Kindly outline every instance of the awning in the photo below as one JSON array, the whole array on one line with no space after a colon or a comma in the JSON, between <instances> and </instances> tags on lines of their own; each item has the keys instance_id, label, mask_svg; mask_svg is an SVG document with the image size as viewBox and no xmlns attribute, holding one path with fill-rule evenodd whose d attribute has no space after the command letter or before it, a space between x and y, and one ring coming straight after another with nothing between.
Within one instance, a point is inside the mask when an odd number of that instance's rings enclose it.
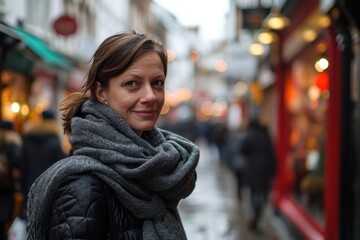
<instances>
[{"instance_id":1,"label":"awning","mask_svg":"<svg viewBox=\"0 0 360 240\"><path fill-rule=\"evenodd\" d=\"M20 52L13 50L8 50L6 54L5 59L4 66L3 66L5 70L10 70L27 75L31 75L32 74L34 65L32 61L27 58L24 57Z\"/></svg>"},{"instance_id":2,"label":"awning","mask_svg":"<svg viewBox=\"0 0 360 240\"><path fill-rule=\"evenodd\" d=\"M51 49L46 42L26 31L23 28L19 27L15 27L13 30L21 39L27 47L46 63L54 67L60 68L66 70L70 69L72 65L71 62L59 53Z\"/></svg>"},{"instance_id":3,"label":"awning","mask_svg":"<svg viewBox=\"0 0 360 240\"><path fill-rule=\"evenodd\" d=\"M5 25L0 23L0 45L7 48L12 46L21 41L19 37L13 32L12 28L9 27Z\"/></svg>"},{"instance_id":4,"label":"awning","mask_svg":"<svg viewBox=\"0 0 360 240\"><path fill-rule=\"evenodd\" d=\"M13 28L5 24L0 23L0 46L1 50L0 55L0 59L1 63L0 70L1 71L5 69L7 70L11 70L25 74L29 74L32 72L33 64L31 61L21 56L21 54L16 51L16 45L22 41L20 36L19 36L14 32Z\"/></svg>"}]
</instances>

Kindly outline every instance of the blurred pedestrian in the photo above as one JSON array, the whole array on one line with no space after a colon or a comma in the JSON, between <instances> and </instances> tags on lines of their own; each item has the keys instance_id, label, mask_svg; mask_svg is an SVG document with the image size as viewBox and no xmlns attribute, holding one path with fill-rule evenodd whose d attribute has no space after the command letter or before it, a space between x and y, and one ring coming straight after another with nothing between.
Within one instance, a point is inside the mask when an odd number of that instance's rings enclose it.
<instances>
[{"instance_id":1,"label":"blurred pedestrian","mask_svg":"<svg viewBox=\"0 0 360 240\"><path fill-rule=\"evenodd\" d=\"M29 199L29 239L187 239L177 208L179 201L189 195L195 187L196 175L195 168L199 158L199 150L192 142L180 136L161 129L155 126L164 103L165 81L167 70L167 58L166 51L158 40L150 35L131 32L124 32L109 37L102 43L93 56L89 71L81 92L73 94L62 103L64 133L69 133L73 155L56 163L37 179L30 192Z\"/></svg>"},{"instance_id":2,"label":"blurred pedestrian","mask_svg":"<svg viewBox=\"0 0 360 240\"><path fill-rule=\"evenodd\" d=\"M237 185L237 196L239 200L242 200L242 192L244 185L244 174L246 170L246 164L247 162L245 157L241 150L244 137L243 130L237 129L232 129L228 131L226 137L224 154L227 165L233 173L235 177Z\"/></svg>"},{"instance_id":3,"label":"blurred pedestrian","mask_svg":"<svg viewBox=\"0 0 360 240\"><path fill-rule=\"evenodd\" d=\"M57 161L66 157L66 155L63 150L60 139L60 128L55 118L54 112L50 110L46 110L42 113L42 117L41 121L27 122L24 128L23 138L22 159L23 174L22 177L22 186L23 194L25 198L22 215L22 218L26 219L27 197L31 186L38 177L48 168Z\"/></svg>"},{"instance_id":4,"label":"blurred pedestrian","mask_svg":"<svg viewBox=\"0 0 360 240\"><path fill-rule=\"evenodd\" d=\"M220 163L226 165L226 138L228 131L228 129L225 123L216 121L217 122L214 122L211 129L210 138L212 139L211 142L215 145L219 152Z\"/></svg>"},{"instance_id":5,"label":"blurred pedestrian","mask_svg":"<svg viewBox=\"0 0 360 240\"><path fill-rule=\"evenodd\" d=\"M15 217L16 213L16 203L15 195L17 191L20 191L20 183L19 185L21 174L20 167L21 147L22 143L20 135L15 131L14 131L12 122L6 121L1 121L0 124L0 240L6 239L6 234L11 222Z\"/></svg>"},{"instance_id":6,"label":"blurred pedestrian","mask_svg":"<svg viewBox=\"0 0 360 240\"><path fill-rule=\"evenodd\" d=\"M269 193L271 189L273 177L274 177L276 169L276 158L271 137L266 126L261 124L258 119L254 118L250 122L244 138L241 150L245 156L247 161L245 176L246 182L250 191L250 199L253 215L248 225L251 230L256 230L258 227L258 222L263 212L264 208L267 203Z\"/></svg>"}]
</instances>

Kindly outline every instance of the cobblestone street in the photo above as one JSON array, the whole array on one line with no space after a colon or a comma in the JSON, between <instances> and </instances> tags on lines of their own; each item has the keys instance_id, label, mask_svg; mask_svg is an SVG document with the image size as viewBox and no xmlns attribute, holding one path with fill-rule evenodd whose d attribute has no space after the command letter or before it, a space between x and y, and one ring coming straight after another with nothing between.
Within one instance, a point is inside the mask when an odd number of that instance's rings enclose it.
<instances>
[{"instance_id":1,"label":"cobblestone street","mask_svg":"<svg viewBox=\"0 0 360 240\"><path fill-rule=\"evenodd\" d=\"M251 232L247 229L246 225L250 215L246 191L244 191L244 197L241 202L237 199L236 190L236 182L231 172L219 163L218 154L215 148L208 148L203 142L198 142L201 152L201 156L197 170L198 178L196 187L191 196L181 202L179 209L187 235L189 240L265 240L292 239L278 236L281 229L277 229L276 221L273 217L270 207L268 206L260 223L260 231L256 232Z\"/></svg>"}]
</instances>

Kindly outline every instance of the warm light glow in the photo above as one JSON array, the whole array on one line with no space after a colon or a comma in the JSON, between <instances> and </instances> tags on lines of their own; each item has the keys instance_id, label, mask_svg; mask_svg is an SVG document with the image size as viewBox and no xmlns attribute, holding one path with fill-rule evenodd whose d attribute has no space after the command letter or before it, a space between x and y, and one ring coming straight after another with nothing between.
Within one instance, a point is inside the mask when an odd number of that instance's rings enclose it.
<instances>
[{"instance_id":1,"label":"warm light glow","mask_svg":"<svg viewBox=\"0 0 360 240\"><path fill-rule=\"evenodd\" d=\"M20 110L20 104L16 102L15 102L11 104L11 108L10 106L12 112L14 113L18 113Z\"/></svg>"},{"instance_id":2,"label":"warm light glow","mask_svg":"<svg viewBox=\"0 0 360 240\"><path fill-rule=\"evenodd\" d=\"M319 65L323 70L324 68L324 70L328 68L329 64L328 60L325 58L321 58L319 61Z\"/></svg>"},{"instance_id":3,"label":"warm light glow","mask_svg":"<svg viewBox=\"0 0 360 240\"><path fill-rule=\"evenodd\" d=\"M322 42L318 44L316 48L318 52L322 52L322 53L326 51L327 47L327 45L323 42Z\"/></svg>"},{"instance_id":4,"label":"warm light glow","mask_svg":"<svg viewBox=\"0 0 360 240\"><path fill-rule=\"evenodd\" d=\"M270 44L274 42L275 40L275 38L274 33L273 33L270 31L266 29L267 30L261 30L258 35L257 40L260 42L258 43L266 44Z\"/></svg>"},{"instance_id":5,"label":"warm light glow","mask_svg":"<svg viewBox=\"0 0 360 240\"><path fill-rule=\"evenodd\" d=\"M319 23L321 27L326 28L329 26L330 26L331 22L330 18L326 15L323 15L319 17L318 22Z\"/></svg>"},{"instance_id":6,"label":"warm light glow","mask_svg":"<svg viewBox=\"0 0 360 240\"><path fill-rule=\"evenodd\" d=\"M265 21L265 25L270 28L276 30L281 30L285 28L285 27L289 25L289 19L282 15L278 10L274 9L273 9L269 16Z\"/></svg>"},{"instance_id":7,"label":"warm light glow","mask_svg":"<svg viewBox=\"0 0 360 240\"><path fill-rule=\"evenodd\" d=\"M168 62L172 62L176 59L176 55L174 51L168 49L167 52L167 60Z\"/></svg>"},{"instance_id":8,"label":"warm light glow","mask_svg":"<svg viewBox=\"0 0 360 240\"><path fill-rule=\"evenodd\" d=\"M166 103L165 102L163 106L160 114L163 115L167 114L169 112L170 108L170 106Z\"/></svg>"},{"instance_id":9,"label":"warm light glow","mask_svg":"<svg viewBox=\"0 0 360 240\"><path fill-rule=\"evenodd\" d=\"M241 96L245 94L247 92L248 88L247 84L244 82L240 81L238 82L234 85L233 92L235 96Z\"/></svg>"},{"instance_id":10,"label":"warm light glow","mask_svg":"<svg viewBox=\"0 0 360 240\"><path fill-rule=\"evenodd\" d=\"M282 18L278 17L274 17L268 20L268 26L273 29L278 30L285 28L286 24L285 20Z\"/></svg>"},{"instance_id":11,"label":"warm light glow","mask_svg":"<svg viewBox=\"0 0 360 240\"><path fill-rule=\"evenodd\" d=\"M201 122L205 122L210 120L210 116L209 115L205 115L201 110L201 109L198 108L196 111L196 117L197 121Z\"/></svg>"},{"instance_id":12,"label":"warm light glow","mask_svg":"<svg viewBox=\"0 0 360 240\"><path fill-rule=\"evenodd\" d=\"M208 101L205 101L201 104L200 109L201 113L206 116L211 116L213 113L213 106L212 102Z\"/></svg>"},{"instance_id":13,"label":"warm light glow","mask_svg":"<svg viewBox=\"0 0 360 240\"><path fill-rule=\"evenodd\" d=\"M308 96L311 100L315 101L318 100L321 94L321 93L320 89L316 86L311 86L308 90Z\"/></svg>"},{"instance_id":14,"label":"warm light glow","mask_svg":"<svg viewBox=\"0 0 360 240\"><path fill-rule=\"evenodd\" d=\"M218 102L204 101L200 106L199 110L201 111L198 113L197 114L199 118L203 119L204 120L209 118L207 117L218 117L222 118L226 116L227 115L228 107L226 102L220 101Z\"/></svg>"},{"instance_id":15,"label":"warm light glow","mask_svg":"<svg viewBox=\"0 0 360 240\"><path fill-rule=\"evenodd\" d=\"M249 50L252 55L259 56L263 54L264 54L264 52L265 50L263 45L259 43L252 43L249 48Z\"/></svg>"},{"instance_id":16,"label":"warm light glow","mask_svg":"<svg viewBox=\"0 0 360 240\"><path fill-rule=\"evenodd\" d=\"M322 72L328 68L329 67L329 63L327 59L325 58L320 58L317 62L316 60L315 67L316 71L321 72Z\"/></svg>"},{"instance_id":17,"label":"warm light glow","mask_svg":"<svg viewBox=\"0 0 360 240\"><path fill-rule=\"evenodd\" d=\"M177 99L178 99L182 102L190 100L192 96L192 91L190 89L186 88L180 88L176 91L176 95Z\"/></svg>"},{"instance_id":18,"label":"warm light glow","mask_svg":"<svg viewBox=\"0 0 360 240\"><path fill-rule=\"evenodd\" d=\"M227 62L225 60L221 59L217 60L215 63L215 67L216 71L221 72L225 72L227 69Z\"/></svg>"},{"instance_id":19,"label":"warm light glow","mask_svg":"<svg viewBox=\"0 0 360 240\"><path fill-rule=\"evenodd\" d=\"M200 59L200 55L198 51L193 50L192 52L191 50L190 57L193 62L198 62Z\"/></svg>"},{"instance_id":20,"label":"warm light glow","mask_svg":"<svg viewBox=\"0 0 360 240\"><path fill-rule=\"evenodd\" d=\"M317 36L316 30L315 32L313 29L307 29L305 30L304 30L302 35L304 40L307 42L311 42L315 40Z\"/></svg>"},{"instance_id":21,"label":"warm light glow","mask_svg":"<svg viewBox=\"0 0 360 240\"><path fill-rule=\"evenodd\" d=\"M165 95L165 101L170 107L174 107L180 104L180 102L175 93L170 92L166 92Z\"/></svg>"},{"instance_id":22,"label":"warm light glow","mask_svg":"<svg viewBox=\"0 0 360 240\"><path fill-rule=\"evenodd\" d=\"M166 91L165 96L165 104L166 104L170 107L175 107L182 103L183 102L189 101L192 97L193 92L192 91L191 89L185 88L180 88L175 91L177 92L170 92Z\"/></svg>"},{"instance_id":23,"label":"warm light glow","mask_svg":"<svg viewBox=\"0 0 360 240\"><path fill-rule=\"evenodd\" d=\"M249 89L251 97L252 102L256 105L258 105L262 102L263 98L263 91L260 85L257 81L254 81L249 84Z\"/></svg>"},{"instance_id":24,"label":"warm light glow","mask_svg":"<svg viewBox=\"0 0 360 240\"><path fill-rule=\"evenodd\" d=\"M24 104L21 108L21 113L22 115L27 116L29 113L29 109L28 105Z\"/></svg>"}]
</instances>

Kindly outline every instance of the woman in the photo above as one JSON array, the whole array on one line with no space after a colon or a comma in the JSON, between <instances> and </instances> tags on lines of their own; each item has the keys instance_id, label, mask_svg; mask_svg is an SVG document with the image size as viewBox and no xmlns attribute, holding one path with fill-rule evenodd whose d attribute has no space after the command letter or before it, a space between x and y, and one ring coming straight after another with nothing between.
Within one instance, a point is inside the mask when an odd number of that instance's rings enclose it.
<instances>
[{"instance_id":1,"label":"woman","mask_svg":"<svg viewBox=\"0 0 360 240\"><path fill-rule=\"evenodd\" d=\"M155 127L156 122L164 102L164 86L167 69L167 58L165 50L159 42L151 36L129 32L114 35L105 40L94 54L87 78L81 92L69 97L63 104L64 131L69 134L72 147L72 156L58 162L48 169L33 185L29 197L29 239L187 239L177 209L180 200L187 197L194 190L196 178L195 168L199 158L199 149L189 141L177 135Z\"/></svg>"}]
</instances>

